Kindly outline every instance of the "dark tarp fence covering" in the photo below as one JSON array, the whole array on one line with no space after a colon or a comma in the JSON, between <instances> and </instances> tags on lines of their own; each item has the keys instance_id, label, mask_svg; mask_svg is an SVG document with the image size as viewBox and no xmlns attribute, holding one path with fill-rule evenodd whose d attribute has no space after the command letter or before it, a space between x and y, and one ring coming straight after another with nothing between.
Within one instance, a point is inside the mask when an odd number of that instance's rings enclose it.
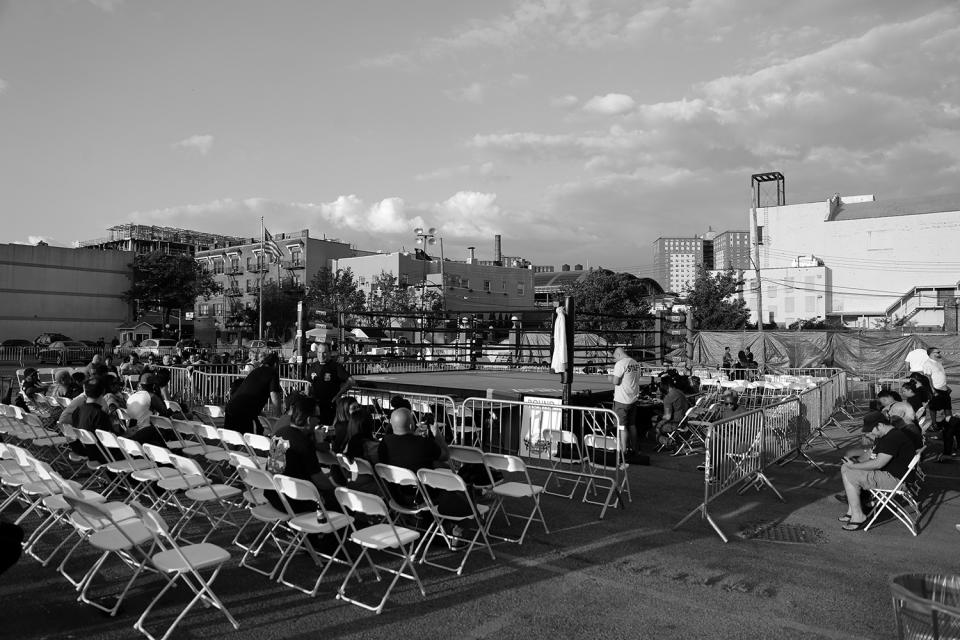
<instances>
[{"instance_id":1,"label":"dark tarp fence covering","mask_svg":"<svg viewBox=\"0 0 960 640\"><path fill-rule=\"evenodd\" d=\"M875 333L812 331L765 331L762 335L758 332L698 332L694 337L694 362L710 365L719 365L722 361L724 348L729 346L735 358L738 351L749 347L758 362L774 368L797 367L835 367L854 372L879 372L903 370L907 368L904 358L914 348L939 347L943 353L943 363L949 377L960 377L960 335L902 335Z\"/></svg>"}]
</instances>

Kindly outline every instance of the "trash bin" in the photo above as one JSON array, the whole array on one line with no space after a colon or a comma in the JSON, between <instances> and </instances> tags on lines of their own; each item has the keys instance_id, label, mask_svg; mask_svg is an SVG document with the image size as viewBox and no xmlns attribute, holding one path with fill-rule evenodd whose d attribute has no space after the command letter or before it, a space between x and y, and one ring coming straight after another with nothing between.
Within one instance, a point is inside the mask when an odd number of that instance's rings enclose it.
<instances>
[{"instance_id":1,"label":"trash bin","mask_svg":"<svg viewBox=\"0 0 960 640\"><path fill-rule=\"evenodd\" d=\"M893 577L891 581L891 590L899 640L923 639L928 640L960 640L960 575L910 574L902 574Z\"/></svg>"}]
</instances>

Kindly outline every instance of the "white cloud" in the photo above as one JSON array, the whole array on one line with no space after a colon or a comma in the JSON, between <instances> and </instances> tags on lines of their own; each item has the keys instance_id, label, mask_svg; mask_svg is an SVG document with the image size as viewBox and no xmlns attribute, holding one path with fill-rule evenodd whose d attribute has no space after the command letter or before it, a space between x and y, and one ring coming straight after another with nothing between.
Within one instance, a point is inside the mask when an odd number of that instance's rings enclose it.
<instances>
[{"instance_id":1,"label":"white cloud","mask_svg":"<svg viewBox=\"0 0 960 640\"><path fill-rule=\"evenodd\" d=\"M465 87L443 91L444 93L450 99L461 102L480 103L483 101L486 89L484 85L478 82L475 82Z\"/></svg>"},{"instance_id":2,"label":"white cloud","mask_svg":"<svg viewBox=\"0 0 960 640\"><path fill-rule=\"evenodd\" d=\"M45 235L28 235L26 240L22 240L14 241L13 244L35 246L41 243L56 247L68 247L69 245L53 237Z\"/></svg>"},{"instance_id":3,"label":"white cloud","mask_svg":"<svg viewBox=\"0 0 960 640\"><path fill-rule=\"evenodd\" d=\"M583 108L586 112L603 115L619 115L629 112L635 105L634 99L628 95L616 93L609 93L602 96L596 96L587 101Z\"/></svg>"},{"instance_id":4,"label":"white cloud","mask_svg":"<svg viewBox=\"0 0 960 640\"><path fill-rule=\"evenodd\" d=\"M570 108L578 104L579 101L576 95L568 94L567 95L559 96L551 99L549 103L551 107L560 108Z\"/></svg>"},{"instance_id":5,"label":"white cloud","mask_svg":"<svg viewBox=\"0 0 960 640\"><path fill-rule=\"evenodd\" d=\"M201 155L207 155L213 146L214 136L209 134L195 134L177 142L172 145L173 148L178 149L197 150Z\"/></svg>"}]
</instances>

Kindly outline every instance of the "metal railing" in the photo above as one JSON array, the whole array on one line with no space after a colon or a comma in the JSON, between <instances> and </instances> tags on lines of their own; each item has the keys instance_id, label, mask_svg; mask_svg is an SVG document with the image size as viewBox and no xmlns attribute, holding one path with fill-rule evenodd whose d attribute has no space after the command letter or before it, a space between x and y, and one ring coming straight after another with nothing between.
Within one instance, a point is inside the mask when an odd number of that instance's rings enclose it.
<instances>
[{"instance_id":1,"label":"metal railing","mask_svg":"<svg viewBox=\"0 0 960 640\"><path fill-rule=\"evenodd\" d=\"M624 434L613 411L603 408L577 407L553 403L509 401L480 398L467 398L460 407L455 432L463 443L476 446L486 452L514 455L525 459L528 468L548 474L544 485L547 492L572 499L580 488L583 492L582 501L601 505L601 520L610 506L624 506L624 499L629 497L628 466L624 459ZM555 484L558 489L564 482L574 486L567 494L553 490Z\"/></svg>"}]
</instances>

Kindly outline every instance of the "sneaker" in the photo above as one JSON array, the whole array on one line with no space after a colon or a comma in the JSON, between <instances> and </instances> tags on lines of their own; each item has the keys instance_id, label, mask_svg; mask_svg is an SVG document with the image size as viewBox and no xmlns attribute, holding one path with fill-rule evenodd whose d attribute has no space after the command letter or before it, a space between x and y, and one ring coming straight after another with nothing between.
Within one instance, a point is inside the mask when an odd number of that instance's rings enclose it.
<instances>
[{"instance_id":1,"label":"sneaker","mask_svg":"<svg viewBox=\"0 0 960 640\"><path fill-rule=\"evenodd\" d=\"M461 539L465 532L465 530L456 524L452 529L450 535L450 540L448 545L451 551L456 551L464 549L467 545L465 540Z\"/></svg>"}]
</instances>

